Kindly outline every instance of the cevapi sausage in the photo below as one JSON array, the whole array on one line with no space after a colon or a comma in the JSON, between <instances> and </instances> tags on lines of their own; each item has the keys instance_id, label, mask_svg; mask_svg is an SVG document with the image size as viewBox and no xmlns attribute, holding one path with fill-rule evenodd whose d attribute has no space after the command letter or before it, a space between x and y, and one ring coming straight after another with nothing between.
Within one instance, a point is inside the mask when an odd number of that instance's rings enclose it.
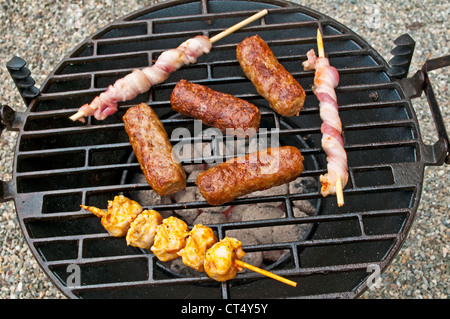
<instances>
[{"instance_id":1,"label":"cevapi sausage","mask_svg":"<svg viewBox=\"0 0 450 319\"><path fill-rule=\"evenodd\" d=\"M267 44L257 35L244 39L237 47L237 58L245 74L255 87L258 93L268 101L271 108L279 114L285 116L291 116L298 115L303 108L305 97L305 93L303 88L285 68L280 64Z\"/></svg>"},{"instance_id":2,"label":"cevapi sausage","mask_svg":"<svg viewBox=\"0 0 450 319\"><path fill-rule=\"evenodd\" d=\"M216 166L200 174L196 180L196 184L199 188L200 192L210 205L221 205L241 196L257 191L267 189L287 183L296 179L303 172L303 157L297 148L290 146L285 146L281 147L275 147L234 158Z\"/></svg>"},{"instance_id":3,"label":"cevapi sausage","mask_svg":"<svg viewBox=\"0 0 450 319\"><path fill-rule=\"evenodd\" d=\"M152 108L144 103L143 103L128 109L123 118L126 132L129 136L130 142L142 170L148 183L156 193L162 196L171 195L178 191L186 188L186 175L181 165L172 153L172 146L163 125Z\"/></svg>"},{"instance_id":4,"label":"cevapi sausage","mask_svg":"<svg viewBox=\"0 0 450 319\"><path fill-rule=\"evenodd\" d=\"M201 120L204 124L215 127L225 133L227 129L242 129L247 136L245 131L249 129L254 129L253 133L257 131L259 127L261 116L259 109L256 106L245 100L237 98L231 95L213 90L205 86L189 82L183 79L178 82L171 95L171 104L174 110L182 114ZM241 132L234 132L238 135Z\"/></svg>"}]
</instances>

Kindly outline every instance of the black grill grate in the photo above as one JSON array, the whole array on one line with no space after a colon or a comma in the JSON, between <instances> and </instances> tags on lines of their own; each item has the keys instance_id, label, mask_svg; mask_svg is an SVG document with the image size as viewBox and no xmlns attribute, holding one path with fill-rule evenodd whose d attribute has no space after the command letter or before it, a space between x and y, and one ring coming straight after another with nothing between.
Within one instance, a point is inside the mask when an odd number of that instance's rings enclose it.
<instances>
[{"instance_id":1,"label":"black grill grate","mask_svg":"<svg viewBox=\"0 0 450 319\"><path fill-rule=\"evenodd\" d=\"M41 94L32 101L28 110L17 116L21 129L17 148L14 177L17 212L28 243L39 262L59 288L69 297L213 298L354 297L365 289L369 265L375 264L384 270L402 244L417 209L423 172L421 143L414 112L400 85L386 74L388 65L364 40L337 22L317 12L281 1L173 1L150 7L120 19L87 39L60 63L41 88ZM128 108L140 102L151 104L169 132L178 127L192 127L193 120L177 116L169 105L170 93L179 79L184 78L250 101L260 107L264 126L277 129L282 144L296 145L305 157L305 170L302 176L317 179L325 170L325 155L320 146L320 122L318 103L310 88L315 74L302 71L301 64L310 48L316 48L316 32L319 22L323 28L326 53L342 77L337 92L344 132L345 147L348 153L350 178L344 193L346 204L338 209L334 197L321 198L318 186L301 193L236 199L232 204L250 206L257 203L278 203L287 212L284 218L238 222L224 222L211 225L221 239L233 230L304 224L312 228L308 236L299 241L251 244L244 247L247 252L287 250L288 258L272 267L275 272L299 282L295 289L251 273L245 273L226 283L213 282L203 274L196 276L174 276L149 253L127 246L124 239L111 238L101 226L98 218L80 209L79 204L105 207L107 200L120 193L134 199L151 189L146 183L130 181L128 177L140 173L139 165L130 158L132 151L121 118ZM211 36L263 8L269 9L269 15L217 43L210 54L202 56L195 65L183 67L162 84L132 101L121 104L117 113L102 122L89 118L85 124L67 120L80 105L89 102L109 85L135 68L151 65L161 52L177 46L186 39L199 34ZM272 111L245 77L235 57L235 46L245 37L257 33L267 42L281 62L296 78L307 93L305 108L299 117L281 118ZM170 215L184 209L209 207L204 201L165 203L154 197L141 205ZM70 287L67 283L71 263L81 267L81 287ZM295 203L307 200L316 208L310 216L298 217L294 214ZM198 137L197 141L208 143L217 151L217 140ZM188 188L195 187L194 180L189 179ZM174 137L172 144L186 140ZM223 158L215 152L210 159Z\"/></svg>"}]
</instances>

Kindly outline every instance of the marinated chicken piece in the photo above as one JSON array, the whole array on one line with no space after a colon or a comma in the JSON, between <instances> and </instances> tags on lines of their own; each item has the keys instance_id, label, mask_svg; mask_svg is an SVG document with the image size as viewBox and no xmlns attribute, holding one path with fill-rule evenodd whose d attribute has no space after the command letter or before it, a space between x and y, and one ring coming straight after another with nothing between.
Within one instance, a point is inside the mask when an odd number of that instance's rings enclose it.
<instances>
[{"instance_id":1,"label":"marinated chicken piece","mask_svg":"<svg viewBox=\"0 0 450 319\"><path fill-rule=\"evenodd\" d=\"M154 240L154 244L151 248L151 250L159 260L164 261L162 262L169 261L175 259L179 257L177 253L186 246L186 238L189 234L189 230L187 224L182 220L172 216L171 216L163 220L163 223L156 228L156 235Z\"/></svg>"},{"instance_id":2,"label":"marinated chicken piece","mask_svg":"<svg viewBox=\"0 0 450 319\"><path fill-rule=\"evenodd\" d=\"M163 221L162 217L156 210L145 210L132 222L126 236L127 245L144 249L150 249L153 244L156 233L157 226L161 225Z\"/></svg>"},{"instance_id":3,"label":"marinated chicken piece","mask_svg":"<svg viewBox=\"0 0 450 319\"><path fill-rule=\"evenodd\" d=\"M122 195L115 196L113 201L108 201L107 211L94 207L81 205L81 207L93 213L97 216L101 218L101 223L111 236L118 237L122 237L126 235L131 223L133 222L138 215L142 213L142 207L136 202Z\"/></svg>"},{"instance_id":4,"label":"marinated chicken piece","mask_svg":"<svg viewBox=\"0 0 450 319\"><path fill-rule=\"evenodd\" d=\"M290 117L296 115L298 116L303 107L306 95L304 89L277 59L268 44L258 35L245 38L242 42L238 44L236 51L238 61L247 78L252 82L258 93L268 101L271 108L279 114L283 116Z\"/></svg>"},{"instance_id":5,"label":"marinated chicken piece","mask_svg":"<svg viewBox=\"0 0 450 319\"><path fill-rule=\"evenodd\" d=\"M218 241L212 229L197 223L190 232L188 237L186 241L186 246L177 254L181 257L184 264L198 271L204 271L204 263L206 254L209 249Z\"/></svg>"},{"instance_id":6,"label":"marinated chicken piece","mask_svg":"<svg viewBox=\"0 0 450 319\"><path fill-rule=\"evenodd\" d=\"M238 267L235 263L236 259L240 260L244 257L245 253L242 248L242 245L240 241L234 238L226 237L222 240L211 247L206 254L204 265L204 269L209 277L217 281L225 281L233 279L236 276L237 272L242 270L244 268Z\"/></svg>"}]
</instances>

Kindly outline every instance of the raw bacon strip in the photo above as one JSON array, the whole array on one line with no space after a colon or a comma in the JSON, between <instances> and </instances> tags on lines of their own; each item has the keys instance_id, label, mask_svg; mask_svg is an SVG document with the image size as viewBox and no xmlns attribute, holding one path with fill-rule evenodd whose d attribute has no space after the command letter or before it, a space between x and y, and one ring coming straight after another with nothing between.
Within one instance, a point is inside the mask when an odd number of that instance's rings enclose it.
<instances>
[{"instance_id":1,"label":"raw bacon strip","mask_svg":"<svg viewBox=\"0 0 450 319\"><path fill-rule=\"evenodd\" d=\"M165 51L159 57L153 66L147 67L142 70L135 69L129 74L115 82L114 85L110 85L106 91L102 93L89 104L83 105L76 114L70 117L74 121L79 120L83 121L86 116L93 115L98 120L103 120L117 111L118 103L121 102L131 100L141 93L145 93L153 86L166 80L172 72L180 68L184 65L196 62L199 56L210 51L212 46L211 41L205 36L197 36L182 43L178 48Z\"/></svg>"},{"instance_id":2,"label":"raw bacon strip","mask_svg":"<svg viewBox=\"0 0 450 319\"><path fill-rule=\"evenodd\" d=\"M323 122L321 127L322 137L322 147L327 155L327 174L319 176L322 185L321 192L324 197L330 194L336 194L336 185L339 179L343 189L348 181L348 172L347 155L344 148L344 142L342 136L342 126L338 111L337 97L334 89L339 84L339 75L336 69L329 64L329 60L324 57L317 57L312 48L307 54L308 60L303 62L304 70L315 70L315 74L313 90L319 101L320 112L320 116Z\"/></svg>"}]
</instances>

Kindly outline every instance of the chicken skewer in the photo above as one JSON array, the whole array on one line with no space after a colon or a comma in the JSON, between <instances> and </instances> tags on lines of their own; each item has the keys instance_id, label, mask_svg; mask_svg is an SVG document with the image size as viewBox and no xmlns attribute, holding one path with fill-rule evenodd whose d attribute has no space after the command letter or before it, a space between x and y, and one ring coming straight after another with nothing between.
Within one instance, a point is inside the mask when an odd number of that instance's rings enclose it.
<instances>
[{"instance_id":1,"label":"chicken skewer","mask_svg":"<svg viewBox=\"0 0 450 319\"><path fill-rule=\"evenodd\" d=\"M303 62L304 70L315 70L315 74L313 90L319 101L320 112L320 116L323 122L321 127L322 137L322 146L327 156L327 174L319 176L322 185L321 190L322 195L325 197L331 194L336 194L339 208L344 205L343 189L347 183L348 179L348 172L347 155L344 148L344 143L342 135L342 124L338 112L338 107L335 89L339 82L339 75L336 69L329 64L329 59L325 57L322 35L318 28L317 37L317 41L319 57L316 56L312 48L307 54L308 60Z\"/></svg>"},{"instance_id":2,"label":"chicken skewer","mask_svg":"<svg viewBox=\"0 0 450 319\"><path fill-rule=\"evenodd\" d=\"M210 278L219 281L226 281L234 278L239 270L245 268L292 286L296 287L297 283L275 274L241 261L245 254L240 241L234 238L228 237L218 241L212 229L199 223L190 230L185 222L173 216L163 219L159 213L153 210L144 210L134 201L121 195L115 197L113 201L109 201L107 212L95 207L80 205L85 209L102 218L102 226L104 217L108 215L116 217L110 223L119 222L116 228L120 228L120 232L110 232L111 236L122 237L126 235L127 245L151 250L159 260L165 262L181 257L184 264L198 271L205 271ZM121 220L127 220L127 223L120 223ZM120 208L120 203L124 204Z\"/></svg>"},{"instance_id":3,"label":"chicken skewer","mask_svg":"<svg viewBox=\"0 0 450 319\"><path fill-rule=\"evenodd\" d=\"M252 22L262 17L269 12L265 9L233 26L210 38L200 35L183 42L178 48L167 50L160 55L154 65L145 68L141 70L135 69L129 74L118 80L105 91L95 98L91 103L81 106L77 112L69 117L73 121L79 120L83 122L85 117L92 115L98 120L103 120L117 111L119 102L131 100L138 95L146 92L153 86L163 82L168 78L171 73L185 65L195 63L199 57L205 53L209 53L212 47L212 44L230 34Z\"/></svg>"}]
</instances>

